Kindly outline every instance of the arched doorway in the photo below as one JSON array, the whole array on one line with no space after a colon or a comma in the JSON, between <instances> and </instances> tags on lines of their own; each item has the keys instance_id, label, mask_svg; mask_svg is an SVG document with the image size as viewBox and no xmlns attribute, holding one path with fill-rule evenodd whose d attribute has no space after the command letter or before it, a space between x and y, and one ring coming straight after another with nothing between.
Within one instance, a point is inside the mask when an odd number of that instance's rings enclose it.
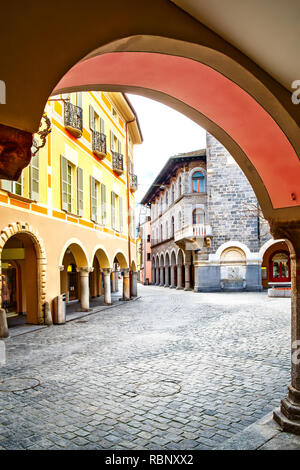
<instances>
[{"instance_id":1,"label":"arched doorway","mask_svg":"<svg viewBox=\"0 0 300 470\"><path fill-rule=\"evenodd\" d=\"M46 256L42 240L34 229L27 224L16 223L2 230L2 237L6 239L5 243L0 251L1 261L1 304L7 314L9 327L15 326L22 323L40 324L44 324L43 305L46 299Z\"/></svg>"},{"instance_id":2,"label":"arched doorway","mask_svg":"<svg viewBox=\"0 0 300 470\"><path fill-rule=\"evenodd\" d=\"M262 285L264 289L266 289L272 286L276 286L280 287L280 285L289 286L291 282L290 255L289 250L287 244L283 239L279 241L272 241L270 245L270 243L266 244L267 245L262 257L262 263L261 267L262 273Z\"/></svg>"},{"instance_id":3,"label":"arched doorway","mask_svg":"<svg viewBox=\"0 0 300 470\"><path fill-rule=\"evenodd\" d=\"M93 269L89 267L88 258L83 247L79 241L71 241L63 251L61 256L60 271L60 293L66 295L67 309L67 313L68 313L79 307L80 302L82 310L87 310L89 307L89 275L92 270Z\"/></svg>"},{"instance_id":4,"label":"arched doorway","mask_svg":"<svg viewBox=\"0 0 300 470\"><path fill-rule=\"evenodd\" d=\"M235 246L233 246L228 248L223 251L220 258L221 270L221 290L240 290L245 289L246 285L246 256L243 250Z\"/></svg>"}]
</instances>

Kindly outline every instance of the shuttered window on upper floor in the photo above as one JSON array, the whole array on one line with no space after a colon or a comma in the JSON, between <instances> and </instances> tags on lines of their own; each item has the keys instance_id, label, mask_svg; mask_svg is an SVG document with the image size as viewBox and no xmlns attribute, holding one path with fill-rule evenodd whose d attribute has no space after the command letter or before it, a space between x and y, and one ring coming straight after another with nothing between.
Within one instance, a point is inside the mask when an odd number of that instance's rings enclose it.
<instances>
[{"instance_id":1,"label":"shuttered window on upper floor","mask_svg":"<svg viewBox=\"0 0 300 470\"><path fill-rule=\"evenodd\" d=\"M72 212L72 166L68 160L63 156L61 156L61 199L62 209L68 211L68 212Z\"/></svg>"},{"instance_id":2,"label":"shuttered window on upper floor","mask_svg":"<svg viewBox=\"0 0 300 470\"><path fill-rule=\"evenodd\" d=\"M120 195L119 197L119 231L122 232L123 232L123 199Z\"/></svg>"},{"instance_id":3,"label":"shuttered window on upper floor","mask_svg":"<svg viewBox=\"0 0 300 470\"><path fill-rule=\"evenodd\" d=\"M30 186L29 184L30 197L32 200L39 201L40 178L39 152L39 150L33 157L32 155L31 161L29 166L29 170Z\"/></svg>"},{"instance_id":4,"label":"shuttered window on upper floor","mask_svg":"<svg viewBox=\"0 0 300 470\"><path fill-rule=\"evenodd\" d=\"M90 178L90 186L91 206L91 220L98 222L98 186L99 184L96 179L92 176Z\"/></svg>"},{"instance_id":5,"label":"shuttered window on upper floor","mask_svg":"<svg viewBox=\"0 0 300 470\"><path fill-rule=\"evenodd\" d=\"M115 193L113 192L111 192L111 225L114 230L116 230L116 199L117 197Z\"/></svg>"},{"instance_id":6,"label":"shuttered window on upper floor","mask_svg":"<svg viewBox=\"0 0 300 470\"><path fill-rule=\"evenodd\" d=\"M82 217L83 216L84 206L84 202L83 183L83 169L79 167L77 169L77 215Z\"/></svg>"},{"instance_id":7,"label":"shuttered window on upper floor","mask_svg":"<svg viewBox=\"0 0 300 470\"><path fill-rule=\"evenodd\" d=\"M106 185L102 184L101 185L101 223L104 225L106 225L107 221L107 214L106 195Z\"/></svg>"}]
</instances>

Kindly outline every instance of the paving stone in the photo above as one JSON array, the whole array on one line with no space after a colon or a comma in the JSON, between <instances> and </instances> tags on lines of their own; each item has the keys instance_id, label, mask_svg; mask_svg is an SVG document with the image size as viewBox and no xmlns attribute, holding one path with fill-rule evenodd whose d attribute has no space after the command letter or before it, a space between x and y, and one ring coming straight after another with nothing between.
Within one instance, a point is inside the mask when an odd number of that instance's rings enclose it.
<instances>
[{"instance_id":1,"label":"paving stone","mask_svg":"<svg viewBox=\"0 0 300 470\"><path fill-rule=\"evenodd\" d=\"M41 385L35 389L22 392L0 394L0 449L170 449L174 450L215 448L279 405L281 398L285 396L289 380L290 354L289 349L290 299L269 299L265 293L225 293L207 294L161 289L151 286L140 286L140 293L144 296L138 301L115 306L108 314L104 311L89 316L89 322L83 327L70 321L65 325L35 331L6 341L8 360L6 366L1 369L1 377L26 376L40 379ZM177 393L165 397L164 391L170 389L172 383L180 385Z\"/></svg>"}]
</instances>

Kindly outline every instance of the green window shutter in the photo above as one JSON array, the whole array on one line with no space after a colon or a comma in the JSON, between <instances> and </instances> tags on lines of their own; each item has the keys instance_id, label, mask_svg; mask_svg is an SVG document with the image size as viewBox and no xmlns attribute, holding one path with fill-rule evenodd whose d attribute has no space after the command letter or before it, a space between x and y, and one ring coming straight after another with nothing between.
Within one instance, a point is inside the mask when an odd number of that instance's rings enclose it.
<instances>
[{"instance_id":1,"label":"green window shutter","mask_svg":"<svg viewBox=\"0 0 300 470\"><path fill-rule=\"evenodd\" d=\"M68 211L68 164L67 159L63 156L61 154L61 203L62 209Z\"/></svg>"},{"instance_id":2,"label":"green window shutter","mask_svg":"<svg viewBox=\"0 0 300 470\"><path fill-rule=\"evenodd\" d=\"M40 178L39 172L40 174L39 165L39 152L37 152L37 154L31 158L31 161L29 169L30 179L30 198L33 200L38 201L39 199L39 176Z\"/></svg>"},{"instance_id":3,"label":"green window shutter","mask_svg":"<svg viewBox=\"0 0 300 470\"><path fill-rule=\"evenodd\" d=\"M76 95L76 105L82 108L82 92L77 92Z\"/></svg>"},{"instance_id":4,"label":"green window shutter","mask_svg":"<svg viewBox=\"0 0 300 470\"><path fill-rule=\"evenodd\" d=\"M105 134L105 123L103 118L100 118L100 132L104 134Z\"/></svg>"},{"instance_id":5,"label":"green window shutter","mask_svg":"<svg viewBox=\"0 0 300 470\"><path fill-rule=\"evenodd\" d=\"M94 131L95 131L95 112L94 108L90 105L90 129Z\"/></svg>"},{"instance_id":6,"label":"green window shutter","mask_svg":"<svg viewBox=\"0 0 300 470\"><path fill-rule=\"evenodd\" d=\"M12 181L8 180L3 180L5 179L1 180L1 187L2 189L7 191L12 192Z\"/></svg>"},{"instance_id":7,"label":"green window shutter","mask_svg":"<svg viewBox=\"0 0 300 470\"><path fill-rule=\"evenodd\" d=\"M111 196L111 206L112 210L111 217L111 224L113 229L115 229L116 223L115 217L116 213L115 206L115 195L112 191Z\"/></svg>"},{"instance_id":8,"label":"green window shutter","mask_svg":"<svg viewBox=\"0 0 300 470\"><path fill-rule=\"evenodd\" d=\"M103 184L101 184L101 221L103 225L106 225L107 221L106 220L107 216L106 207L106 186Z\"/></svg>"},{"instance_id":9,"label":"green window shutter","mask_svg":"<svg viewBox=\"0 0 300 470\"><path fill-rule=\"evenodd\" d=\"M119 228L120 232L123 232L123 198L121 197L119 197Z\"/></svg>"},{"instance_id":10,"label":"green window shutter","mask_svg":"<svg viewBox=\"0 0 300 470\"><path fill-rule=\"evenodd\" d=\"M77 169L77 213L79 216L83 216L84 199L83 194L83 169L79 167Z\"/></svg>"},{"instance_id":11,"label":"green window shutter","mask_svg":"<svg viewBox=\"0 0 300 470\"><path fill-rule=\"evenodd\" d=\"M111 151L113 152L115 151L114 142L114 135L113 131L110 131L110 135Z\"/></svg>"},{"instance_id":12,"label":"green window shutter","mask_svg":"<svg viewBox=\"0 0 300 470\"><path fill-rule=\"evenodd\" d=\"M98 221L97 214L98 216L98 200L97 187L97 183L94 177L91 176L90 180L91 190L91 219L96 222Z\"/></svg>"}]
</instances>

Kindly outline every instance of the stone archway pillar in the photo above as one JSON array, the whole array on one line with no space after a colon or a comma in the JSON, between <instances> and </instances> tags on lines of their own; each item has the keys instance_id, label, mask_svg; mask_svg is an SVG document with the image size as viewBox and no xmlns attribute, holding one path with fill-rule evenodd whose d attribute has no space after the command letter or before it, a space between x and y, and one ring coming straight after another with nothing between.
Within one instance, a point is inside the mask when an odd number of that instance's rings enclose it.
<instances>
[{"instance_id":1,"label":"stone archway pillar","mask_svg":"<svg viewBox=\"0 0 300 470\"><path fill-rule=\"evenodd\" d=\"M165 287L169 287L169 266L166 266L165 269Z\"/></svg>"},{"instance_id":2,"label":"stone archway pillar","mask_svg":"<svg viewBox=\"0 0 300 470\"><path fill-rule=\"evenodd\" d=\"M135 272L132 272L132 295L133 297L137 297L137 274L139 273Z\"/></svg>"},{"instance_id":3,"label":"stone archway pillar","mask_svg":"<svg viewBox=\"0 0 300 470\"><path fill-rule=\"evenodd\" d=\"M9 337L8 326L7 322L7 318L5 310L1 308L0 311L0 338L5 338Z\"/></svg>"},{"instance_id":4,"label":"stone archway pillar","mask_svg":"<svg viewBox=\"0 0 300 470\"><path fill-rule=\"evenodd\" d=\"M155 274L155 267L153 267L152 270L152 284L155 284L156 283Z\"/></svg>"},{"instance_id":5,"label":"stone archway pillar","mask_svg":"<svg viewBox=\"0 0 300 470\"><path fill-rule=\"evenodd\" d=\"M291 267L291 383L288 389L288 396L281 401L281 407L274 412L274 418L281 426L284 431L300 434L300 222L289 223L277 225L270 223L271 232L275 239L285 238L290 249Z\"/></svg>"},{"instance_id":6,"label":"stone archway pillar","mask_svg":"<svg viewBox=\"0 0 300 470\"><path fill-rule=\"evenodd\" d=\"M123 300L130 300L130 281L129 270L128 268L123 270Z\"/></svg>"},{"instance_id":7,"label":"stone archway pillar","mask_svg":"<svg viewBox=\"0 0 300 470\"><path fill-rule=\"evenodd\" d=\"M111 281L110 277L111 273L112 270L109 268L104 268L102 269L104 288L104 303L108 305L111 305L112 301L111 300Z\"/></svg>"},{"instance_id":8,"label":"stone archway pillar","mask_svg":"<svg viewBox=\"0 0 300 470\"><path fill-rule=\"evenodd\" d=\"M171 265L171 283L170 287L173 288L175 288L175 265Z\"/></svg>"},{"instance_id":9,"label":"stone archway pillar","mask_svg":"<svg viewBox=\"0 0 300 470\"><path fill-rule=\"evenodd\" d=\"M163 276L164 272L164 267L160 267L160 284L158 285L163 286L164 286L164 274Z\"/></svg>"},{"instance_id":10,"label":"stone archway pillar","mask_svg":"<svg viewBox=\"0 0 300 470\"><path fill-rule=\"evenodd\" d=\"M177 289L180 290L183 288L182 285L182 265L178 264L177 267Z\"/></svg>"},{"instance_id":11,"label":"stone archway pillar","mask_svg":"<svg viewBox=\"0 0 300 470\"><path fill-rule=\"evenodd\" d=\"M191 290L190 281L190 264L185 264L184 268L185 270L185 285L184 290L187 291Z\"/></svg>"},{"instance_id":12,"label":"stone archway pillar","mask_svg":"<svg viewBox=\"0 0 300 470\"><path fill-rule=\"evenodd\" d=\"M155 285L159 285L160 278L160 274L159 267L157 267L156 270L156 281Z\"/></svg>"},{"instance_id":13,"label":"stone archway pillar","mask_svg":"<svg viewBox=\"0 0 300 470\"><path fill-rule=\"evenodd\" d=\"M81 273L80 274L80 300L81 306L80 310L83 311L90 311L89 298L89 273L93 271L93 268L89 267L84 267L82 268L77 268L77 272Z\"/></svg>"}]
</instances>

